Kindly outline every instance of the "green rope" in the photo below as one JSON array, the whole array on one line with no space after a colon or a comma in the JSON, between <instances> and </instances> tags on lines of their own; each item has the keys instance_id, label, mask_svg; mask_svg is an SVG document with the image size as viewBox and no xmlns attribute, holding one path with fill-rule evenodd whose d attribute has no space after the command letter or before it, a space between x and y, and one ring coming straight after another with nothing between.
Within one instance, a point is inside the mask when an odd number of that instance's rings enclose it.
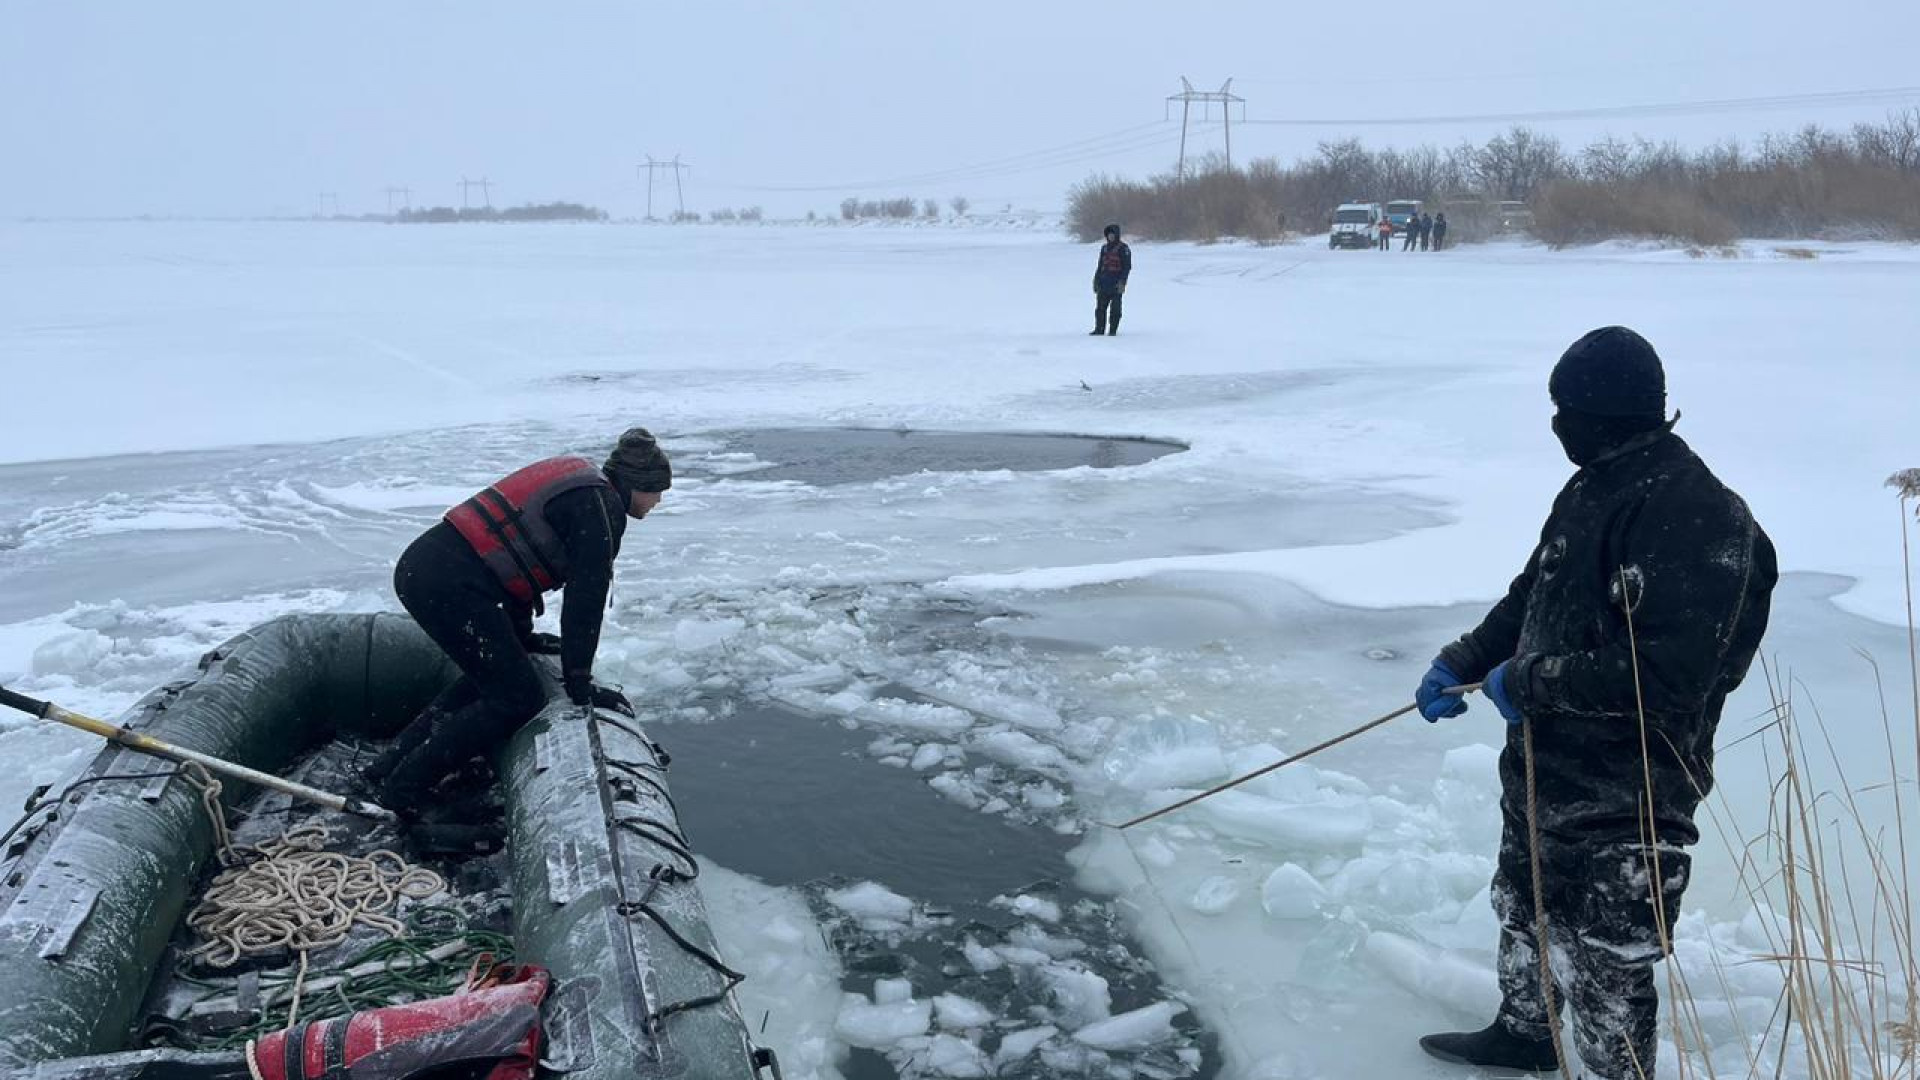
<instances>
[{"instance_id":1,"label":"green rope","mask_svg":"<svg viewBox=\"0 0 1920 1080\"><path fill-rule=\"evenodd\" d=\"M475 960L486 953L503 963L512 960L513 941L505 934L467 929L464 914L449 907L422 907L409 914L406 934L379 941L330 968L309 968L307 982L335 976L341 980L321 994L302 1003L302 1020L321 1020L453 994L462 987ZM149 1043L187 1050L229 1050L284 1028L286 1001L274 999L257 1020L209 1035L197 1035L172 1018L158 1018L149 1027ZM207 989L191 1005L235 994L235 980L215 980L181 975L180 982ZM290 969L263 975L261 982L263 1003L279 991L288 998L296 976ZM446 958L429 959L430 951L458 942L461 948ZM379 968L360 975L345 975L353 968L379 964Z\"/></svg>"}]
</instances>

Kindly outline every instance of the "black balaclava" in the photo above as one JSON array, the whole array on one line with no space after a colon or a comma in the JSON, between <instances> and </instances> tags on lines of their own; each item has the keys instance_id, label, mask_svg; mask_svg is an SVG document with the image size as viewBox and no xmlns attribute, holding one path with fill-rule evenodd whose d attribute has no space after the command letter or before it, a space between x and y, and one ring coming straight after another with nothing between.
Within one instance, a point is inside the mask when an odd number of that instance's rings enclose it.
<instances>
[{"instance_id":1,"label":"black balaclava","mask_svg":"<svg viewBox=\"0 0 1920 1080\"><path fill-rule=\"evenodd\" d=\"M670 462L648 429L635 427L624 432L602 468L618 490L623 500L629 498L632 492L663 492L671 487L672 476Z\"/></svg>"},{"instance_id":2,"label":"black balaclava","mask_svg":"<svg viewBox=\"0 0 1920 1080\"><path fill-rule=\"evenodd\" d=\"M1558 409L1551 425L1570 461L1582 468L1633 439L1665 426L1665 386L1663 365L1650 343L1630 329L1611 325L1589 332L1571 345L1557 363L1550 378L1549 392Z\"/></svg>"}]
</instances>

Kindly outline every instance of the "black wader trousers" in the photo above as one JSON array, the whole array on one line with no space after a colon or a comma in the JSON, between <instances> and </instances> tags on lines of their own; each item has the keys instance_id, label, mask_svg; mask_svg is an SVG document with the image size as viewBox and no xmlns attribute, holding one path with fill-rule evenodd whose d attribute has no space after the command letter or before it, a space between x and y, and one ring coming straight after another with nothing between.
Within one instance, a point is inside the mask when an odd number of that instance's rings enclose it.
<instances>
[{"instance_id":1,"label":"black wader trousers","mask_svg":"<svg viewBox=\"0 0 1920 1080\"><path fill-rule=\"evenodd\" d=\"M1680 846L1557 840L1545 835L1541 843L1544 898L1554 969L1554 1005L1572 1010L1573 1045L1589 1069L1605 1080L1636 1080L1654 1075L1659 1000L1653 965L1667 954L1671 931L1690 875L1691 858ZM1502 926L1497 967L1503 998L1498 1020L1512 1035L1545 1040L1551 1022L1542 991L1525 810L1507 810L1491 897ZM1653 901L1657 879L1664 916L1656 917Z\"/></svg>"},{"instance_id":2,"label":"black wader trousers","mask_svg":"<svg viewBox=\"0 0 1920 1080\"><path fill-rule=\"evenodd\" d=\"M1097 296L1094 333L1116 334L1121 320L1123 295L1118 288L1098 290Z\"/></svg>"},{"instance_id":3,"label":"black wader trousers","mask_svg":"<svg viewBox=\"0 0 1920 1080\"><path fill-rule=\"evenodd\" d=\"M523 631L530 627L531 611L520 607L457 532L443 522L412 543L396 564L394 587L404 608L464 673L405 729L392 747L366 770L382 804L402 814L418 808L437 782L469 760L497 748L546 704L546 690L523 643Z\"/></svg>"}]
</instances>

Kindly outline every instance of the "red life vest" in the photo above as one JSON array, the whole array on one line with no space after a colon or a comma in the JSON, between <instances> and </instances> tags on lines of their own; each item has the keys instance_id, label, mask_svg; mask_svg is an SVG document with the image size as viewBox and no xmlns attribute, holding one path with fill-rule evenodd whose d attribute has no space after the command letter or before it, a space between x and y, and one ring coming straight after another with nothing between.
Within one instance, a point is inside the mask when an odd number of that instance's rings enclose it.
<instances>
[{"instance_id":1,"label":"red life vest","mask_svg":"<svg viewBox=\"0 0 1920 1080\"><path fill-rule=\"evenodd\" d=\"M247 1043L247 1065L259 1080L316 1080L364 1076L402 1078L425 1074L447 1065L493 1066L481 1075L487 1080L533 1080L542 1036L540 1006L550 986L550 974L538 967L498 967L476 988L446 997L302 1024Z\"/></svg>"},{"instance_id":2,"label":"red life vest","mask_svg":"<svg viewBox=\"0 0 1920 1080\"><path fill-rule=\"evenodd\" d=\"M456 529L500 580L510 595L523 603L534 605L542 593L561 587L567 580L566 554L561 540L546 520L545 509L553 497L581 487L611 486L602 470L582 457L564 456L543 460L516 471L447 512L444 519Z\"/></svg>"}]
</instances>

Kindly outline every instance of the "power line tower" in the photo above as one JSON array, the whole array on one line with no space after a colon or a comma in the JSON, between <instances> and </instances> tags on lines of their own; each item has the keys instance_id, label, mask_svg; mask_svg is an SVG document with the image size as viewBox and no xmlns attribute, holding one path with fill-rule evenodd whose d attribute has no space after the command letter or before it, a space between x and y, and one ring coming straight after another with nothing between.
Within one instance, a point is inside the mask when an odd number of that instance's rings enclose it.
<instances>
[{"instance_id":1,"label":"power line tower","mask_svg":"<svg viewBox=\"0 0 1920 1080\"><path fill-rule=\"evenodd\" d=\"M337 194L333 192L321 192L316 195L317 203L317 216L321 217L338 216L338 207ZM328 212L331 206L331 213Z\"/></svg>"},{"instance_id":2,"label":"power line tower","mask_svg":"<svg viewBox=\"0 0 1920 1080\"><path fill-rule=\"evenodd\" d=\"M479 180L469 180L463 177L459 184L462 191L462 210L469 209L470 205L469 197L471 188L479 187L483 194L483 204L486 209L492 210L490 195L490 182L486 177Z\"/></svg>"},{"instance_id":3,"label":"power line tower","mask_svg":"<svg viewBox=\"0 0 1920 1080\"><path fill-rule=\"evenodd\" d=\"M1213 103L1222 103L1225 126L1226 164L1231 169L1231 113L1234 105L1241 105L1243 122L1245 122L1245 99L1231 92L1232 78L1227 79L1218 91L1196 91L1186 77L1182 75L1183 92L1168 96L1167 103L1179 102L1183 105L1179 163L1176 171L1177 179L1184 179L1184 161L1191 105L1197 102L1203 104L1203 120L1210 118L1210 108Z\"/></svg>"},{"instance_id":4,"label":"power line tower","mask_svg":"<svg viewBox=\"0 0 1920 1080\"><path fill-rule=\"evenodd\" d=\"M655 173L663 169L673 170L676 190L677 216L684 216L684 194L682 182L682 173L690 169L690 165L681 162L678 153L674 158L667 161L657 160L648 154L646 162L636 168L645 171L647 178L647 220L653 220L653 194Z\"/></svg>"},{"instance_id":5,"label":"power line tower","mask_svg":"<svg viewBox=\"0 0 1920 1080\"><path fill-rule=\"evenodd\" d=\"M389 186L383 189L387 199L387 213L392 216L394 208L394 197L399 194L401 201L401 209L410 209L411 192L410 188Z\"/></svg>"}]
</instances>

